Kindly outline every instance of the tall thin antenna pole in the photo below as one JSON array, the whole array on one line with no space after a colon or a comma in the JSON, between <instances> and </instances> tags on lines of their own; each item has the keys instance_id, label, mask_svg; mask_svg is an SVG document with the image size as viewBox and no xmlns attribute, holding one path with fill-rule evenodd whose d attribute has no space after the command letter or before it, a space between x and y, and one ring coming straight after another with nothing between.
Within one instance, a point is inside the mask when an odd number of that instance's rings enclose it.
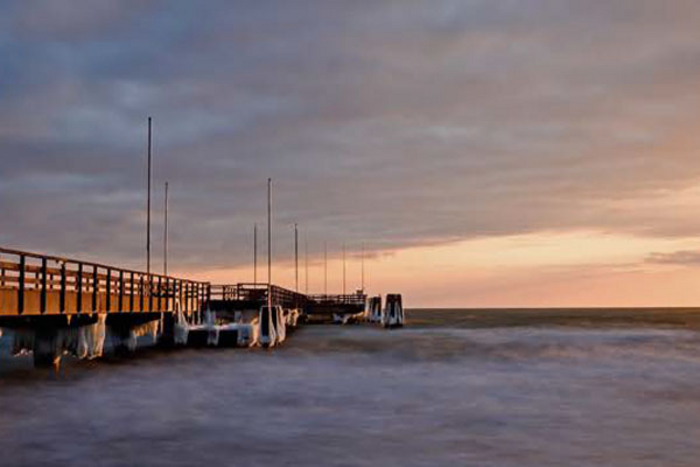
<instances>
[{"instance_id":1,"label":"tall thin antenna pole","mask_svg":"<svg viewBox=\"0 0 700 467\"><path fill-rule=\"evenodd\" d=\"M328 295L328 265L327 246L327 242L324 242L324 295Z\"/></svg>"},{"instance_id":2,"label":"tall thin antenna pole","mask_svg":"<svg viewBox=\"0 0 700 467\"><path fill-rule=\"evenodd\" d=\"M253 270L254 276L253 281L254 285L257 285L257 231L257 223L255 223L254 226L254 245L253 260L254 272Z\"/></svg>"},{"instance_id":3,"label":"tall thin antenna pole","mask_svg":"<svg viewBox=\"0 0 700 467\"><path fill-rule=\"evenodd\" d=\"M146 241L147 257L147 273L150 274L151 244L151 194L152 150L152 118L148 116L148 143L147 156L148 160L147 179L147 237Z\"/></svg>"},{"instance_id":4,"label":"tall thin antenna pole","mask_svg":"<svg viewBox=\"0 0 700 467\"><path fill-rule=\"evenodd\" d=\"M295 252L295 292L299 293L299 272L298 267L299 269L298 256L298 226L295 222L294 227Z\"/></svg>"},{"instance_id":5,"label":"tall thin antenna pole","mask_svg":"<svg viewBox=\"0 0 700 467\"><path fill-rule=\"evenodd\" d=\"M361 289L364 294L365 284L365 245L366 244L362 243L361 250Z\"/></svg>"},{"instance_id":6,"label":"tall thin antenna pole","mask_svg":"<svg viewBox=\"0 0 700 467\"><path fill-rule=\"evenodd\" d=\"M164 217L165 215L164 224L164 275L167 276L168 274L168 204L169 188L169 184L166 180L165 185L165 204Z\"/></svg>"},{"instance_id":7,"label":"tall thin antenna pole","mask_svg":"<svg viewBox=\"0 0 700 467\"><path fill-rule=\"evenodd\" d=\"M342 249L343 257L343 285L342 294L345 295L346 293L346 246L344 242L343 244L343 251Z\"/></svg>"},{"instance_id":8,"label":"tall thin antenna pole","mask_svg":"<svg viewBox=\"0 0 700 467\"><path fill-rule=\"evenodd\" d=\"M271 237L272 239L271 230L271 185L272 183L271 178L268 178L268 207L267 212L268 234L268 291L267 295L268 303L268 309L271 314L272 310L272 298L271 294L272 290L272 258Z\"/></svg>"},{"instance_id":9,"label":"tall thin antenna pole","mask_svg":"<svg viewBox=\"0 0 700 467\"><path fill-rule=\"evenodd\" d=\"M309 290L309 274L308 255L308 240L309 239L305 238L305 292L308 296Z\"/></svg>"}]
</instances>

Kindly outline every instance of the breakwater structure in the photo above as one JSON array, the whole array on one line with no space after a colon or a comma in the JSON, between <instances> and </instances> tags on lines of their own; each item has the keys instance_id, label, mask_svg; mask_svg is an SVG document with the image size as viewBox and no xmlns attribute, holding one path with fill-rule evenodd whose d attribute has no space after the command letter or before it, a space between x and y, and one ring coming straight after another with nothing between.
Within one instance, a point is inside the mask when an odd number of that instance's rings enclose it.
<instances>
[{"instance_id":1,"label":"breakwater structure","mask_svg":"<svg viewBox=\"0 0 700 467\"><path fill-rule=\"evenodd\" d=\"M103 264L9 249L0 247L0 329L9 329L14 333L13 355L32 354L35 366L59 366L62 355L69 354L82 358L94 358L102 356L107 341L115 354L135 351L137 338L150 334L159 345L217 345L250 346L259 345L262 337L273 335L280 344L290 330L305 323L326 322L344 323L368 321L367 297L362 290L352 294L332 295L307 295L266 283L245 283L222 285L121 268ZM385 321L395 327L404 324L400 296L390 295L391 301L387 303ZM371 302L377 307L376 299Z\"/></svg>"}]
</instances>

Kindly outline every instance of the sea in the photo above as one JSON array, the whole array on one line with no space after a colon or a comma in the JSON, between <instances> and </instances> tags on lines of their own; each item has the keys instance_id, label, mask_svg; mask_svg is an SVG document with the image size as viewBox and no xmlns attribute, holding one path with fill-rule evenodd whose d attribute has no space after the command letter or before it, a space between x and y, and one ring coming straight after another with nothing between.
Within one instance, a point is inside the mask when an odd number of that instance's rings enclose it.
<instances>
[{"instance_id":1,"label":"sea","mask_svg":"<svg viewBox=\"0 0 700 467\"><path fill-rule=\"evenodd\" d=\"M492 320L468 319L470 311L409 310L407 327L390 331L368 325L308 325L296 330L281 347L273 349L161 349L143 346L132 357L108 357L93 361L67 360L58 374L32 369L30 358L9 358L8 334L0 340L0 466L170 466L488 466L511 467L573 466L700 466L700 333L692 327L662 324L591 326L589 321L548 324Z\"/></svg>"}]
</instances>

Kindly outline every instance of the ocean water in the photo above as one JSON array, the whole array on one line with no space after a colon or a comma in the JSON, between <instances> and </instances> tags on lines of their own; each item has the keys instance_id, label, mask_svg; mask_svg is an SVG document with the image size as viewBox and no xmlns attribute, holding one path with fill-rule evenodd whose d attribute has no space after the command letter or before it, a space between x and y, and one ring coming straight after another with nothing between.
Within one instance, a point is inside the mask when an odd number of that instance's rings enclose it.
<instances>
[{"instance_id":1,"label":"ocean water","mask_svg":"<svg viewBox=\"0 0 700 467\"><path fill-rule=\"evenodd\" d=\"M258 466L578 466L697 466L700 458L700 333L692 330L661 327L594 328L571 326L529 326L476 328L451 322L449 317L414 316L418 325L391 331L368 326L306 326L290 336L284 346L273 350L143 350L129 359L108 358L97 362L68 362L59 377L29 369L26 360L0 361L0 464L4 466Z\"/></svg>"}]
</instances>

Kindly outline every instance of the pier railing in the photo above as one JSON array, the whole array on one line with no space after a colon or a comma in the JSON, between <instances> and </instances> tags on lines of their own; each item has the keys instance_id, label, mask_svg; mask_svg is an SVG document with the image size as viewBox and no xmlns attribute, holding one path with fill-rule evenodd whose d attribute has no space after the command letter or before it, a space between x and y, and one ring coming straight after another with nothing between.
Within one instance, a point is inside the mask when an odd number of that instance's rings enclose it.
<instances>
[{"instance_id":1,"label":"pier railing","mask_svg":"<svg viewBox=\"0 0 700 467\"><path fill-rule=\"evenodd\" d=\"M0 248L0 316L53 315L91 313L126 313L173 312L177 302L186 314L199 311L210 296L210 283L194 281L89 262L4 248Z\"/></svg>"},{"instance_id":2,"label":"pier railing","mask_svg":"<svg viewBox=\"0 0 700 467\"><path fill-rule=\"evenodd\" d=\"M363 312L365 310L366 294L359 292L352 294L320 294L308 296L308 301L305 308L305 313L309 316L324 316L327 318L336 315L351 315Z\"/></svg>"},{"instance_id":3,"label":"pier railing","mask_svg":"<svg viewBox=\"0 0 700 467\"><path fill-rule=\"evenodd\" d=\"M267 302L268 290L268 285L265 283L241 283L229 285L211 285L211 300L221 300L229 302L239 302L263 304ZM306 295L278 286L272 285L270 289L273 304L280 305L286 308L299 308L304 306L308 299Z\"/></svg>"},{"instance_id":4,"label":"pier railing","mask_svg":"<svg viewBox=\"0 0 700 467\"><path fill-rule=\"evenodd\" d=\"M359 293L353 294L336 294L332 295L324 294L309 295L308 297L309 301L319 304L328 304L349 305L364 306L367 298L365 294Z\"/></svg>"}]
</instances>

